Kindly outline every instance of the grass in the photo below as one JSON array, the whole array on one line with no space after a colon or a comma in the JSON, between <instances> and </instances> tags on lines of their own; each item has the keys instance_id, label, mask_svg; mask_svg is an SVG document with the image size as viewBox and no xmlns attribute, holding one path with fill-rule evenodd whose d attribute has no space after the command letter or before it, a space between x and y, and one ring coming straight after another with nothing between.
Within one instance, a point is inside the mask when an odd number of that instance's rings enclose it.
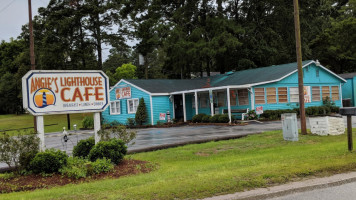
<instances>
[{"instance_id":1,"label":"grass","mask_svg":"<svg viewBox=\"0 0 356 200\"><path fill-rule=\"evenodd\" d=\"M279 184L314 176L324 176L349 171L356 170L356 152L347 152L347 140L346 135L336 136L326 136L300 135L300 142L288 142L283 140L281 131L273 131L257 135L253 135L240 139L191 145L152 152L142 153L128 156L129 158L149 161L158 165L158 169L148 174L142 174L115 179L110 179L75 185L71 185L27 192L4 194L0 195L0 199L84 199L88 200L95 199L194 199L207 197Z\"/></svg>"},{"instance_id":2,"label":"grass","mask_svg":"<svg viewBox=\"0 0 356 200\"><path fill-rule=\"evenodd\" d=\"M21 115L0 115L0 131L3 130L11 129L30 128L27 130L33 130L34 123L33 122L33 116L28 114L25 114ZM65 115L48 115L44 116L44 121L45 125L53 124L57 124L58 125L46 126L45 127L45 133L61 131L62 131L63 126L67 128L67 116ZM70 117L71 125L71 129L73 129L73 125L76 124L78 129L82 127L81 122L85 115L91 115L89 114L71 114ZM18 131L15 130L11 131L5 131L10 134L18 133L16 132ZM31 128L28 127L33 127Z\"/></svg>"}]
</instances>

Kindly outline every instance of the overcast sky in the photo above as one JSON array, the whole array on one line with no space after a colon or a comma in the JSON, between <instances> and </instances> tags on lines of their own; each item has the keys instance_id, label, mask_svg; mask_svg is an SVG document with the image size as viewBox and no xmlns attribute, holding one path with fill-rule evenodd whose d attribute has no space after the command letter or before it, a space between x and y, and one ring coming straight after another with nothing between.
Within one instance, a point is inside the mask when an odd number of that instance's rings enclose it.
<instances>
[{"instance_id":1,"label":"overcast sky","mask_svg":"<svg viewBox=\"0 0 356 200\"><path fill-rule=\"evenodd\" d=\"M24 25L29 22L28 11L28 0L0 0L0 41L3 40L8 41L12 37L16 39L20 34L22 25ZM32 0L32 14L33 16L37 14L37 9L40 7L45 7L49 4L49 0Z\"/></svg>"}]
</instances>

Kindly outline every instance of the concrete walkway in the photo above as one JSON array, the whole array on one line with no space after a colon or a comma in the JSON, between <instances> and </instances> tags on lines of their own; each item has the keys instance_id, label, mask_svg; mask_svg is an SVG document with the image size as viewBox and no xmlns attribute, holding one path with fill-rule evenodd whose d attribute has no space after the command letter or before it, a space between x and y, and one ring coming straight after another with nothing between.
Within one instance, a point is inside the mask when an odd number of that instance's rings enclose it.
<instances>
[{"instance_id":1,"label":"concrete walkway","mask_svg":"<svg viewBox=\"0 0 356 200\"><path fill-rule=\"evenodd\" d=\"M287 195L295 193L309 191L317 189L324 188L341 185L349 183L356 181L356 172L350 172L352 173L347 173L334 175L329 177L309 179L304 181L294 182L282 185L272 187L264 188L257 189L248 191L231 194L212 197L203 199L204 200L254 200L269 199L273 198ZM336 199L342 199L341 197ZM275 200L280 199L279 197Z\"/></svg>"}]
</instances>

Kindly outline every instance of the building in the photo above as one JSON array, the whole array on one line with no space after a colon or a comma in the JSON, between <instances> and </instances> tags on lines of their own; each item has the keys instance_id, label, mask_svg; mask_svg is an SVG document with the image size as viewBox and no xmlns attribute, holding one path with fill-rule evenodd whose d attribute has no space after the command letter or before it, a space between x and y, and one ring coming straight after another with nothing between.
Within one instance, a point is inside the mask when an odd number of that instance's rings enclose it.
<instances>
[{"instance_id":1,"label":"building","mask_svg":"<svg viewBox=\"0 0 356 200\"><path fill-rule=\"evenodd\" d=\"M356 86L356 73L348 73L344 74L339 74L339 76L343 78L347 81L342 87L342 99L350 99L351 102L350 103L351 105L349 106L355 106L356 104L355 99L356 101L356 90L355 92Z\"/></svg>"},{"instance_id":2,"label":"building","mask_svg":"<svg viewBox=\"0 0 356 200\"><path fill-rule=\"evenodd\" d=\"M253 110L258 107L264 110L289 109L298 107L299 98L298 93L298 84L297 63L288 63L290 64L277 65L266 67L227 73L198 79L176 80L151 79L145 80L138 79L132 80L120 80L110 91L110 106L103 113L103 117L106 121L110 122L115 120L121 123L126 123L127 118L134 118L140 97L144 99L149 117L147 123L154 125L159 121L164 122L168 121L168 112L171 118L181 119L185 121L191 120L193 116L199 113L203 113L213 115L219 113L228 113L231 121L231 116L237 110ZM305 107L323 105L323 98L329 97L334 102L336 106L342 106L341 98L342 94L341 87L347 81L326 68L322 66L317 62L310 60L303 62L305 105Z\"/></svg>"}]
</instances>

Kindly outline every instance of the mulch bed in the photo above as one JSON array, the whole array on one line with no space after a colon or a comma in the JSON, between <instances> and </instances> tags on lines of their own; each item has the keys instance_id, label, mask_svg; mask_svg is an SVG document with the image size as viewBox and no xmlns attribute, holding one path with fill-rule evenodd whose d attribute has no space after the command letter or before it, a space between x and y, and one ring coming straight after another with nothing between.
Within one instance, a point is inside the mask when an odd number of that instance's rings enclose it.
<instances>
[{"instance_id":1,"label":"mulch bed","mask_svg":"<svg viewBox=\"0 0 356 200\"><path fill-rule=\"evenodd\" d=\"M60 174L54 174L50 176L45 176L32 174L30 175L18 176L7 179L0 179L0 193L7 193L19 191L26 191L44 188L50 188L56 186L60 186L68 184L75 184L97 180L109 178L118 178L122 176L132 175L142 173L148 173L154 169L153 165L149 162L136 160L126 160L126 159L117 165L116 165L113 171L107 173L95 174L89 177L77 179L73 178L69 178Z\"/></svg>"}]
</instances>

